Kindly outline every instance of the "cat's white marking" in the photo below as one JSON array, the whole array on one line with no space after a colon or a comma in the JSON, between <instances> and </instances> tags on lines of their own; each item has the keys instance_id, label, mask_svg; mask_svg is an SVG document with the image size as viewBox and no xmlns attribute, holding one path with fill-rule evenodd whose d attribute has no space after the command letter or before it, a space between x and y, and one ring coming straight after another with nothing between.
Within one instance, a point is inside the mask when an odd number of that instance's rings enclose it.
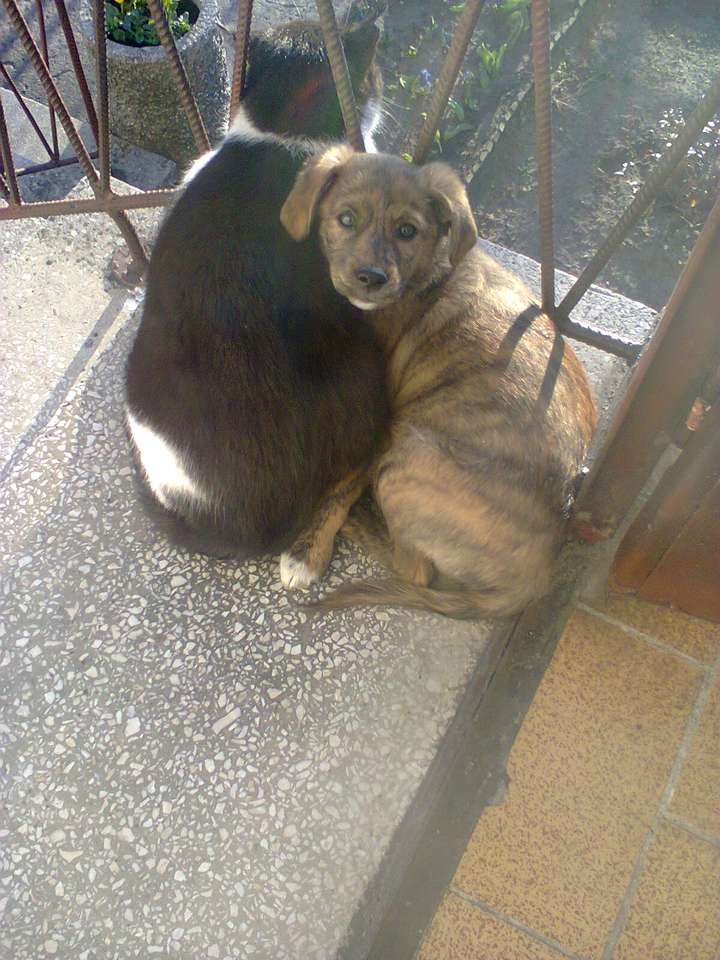
<instances>
[{"instance_id":1,"label":"cat's white marking","mask_svg":"<svg viewBox=\"0 0 720 960\"><path fill-rule=\"evenodd\" d=\"M379 151L373 135L380 125L382 120L382 110L380 102L376 100L369 100L366 105L361 126L366 152L371 153L378 153Z\"/></svg>"},{"instance_id":2,"label":"cat's white marking","mask_svg":"<svg viewBox=\"0 0 720 960\"><path fill-rule=\"evenodd\" d=\"M148 425L141 422L127 409L127 419L132 439L137 451L144 474L152 491L163 506L167 508L172 506L171 499L172 495L181 495L195 500L206 501L208 497L190 475L187 460L165 439Z\"/></svg>"},{"instance_id":3,"label":"cat's white marking","mask_svg":"<svg viewBox=\"0 0 720 960\"><path fill-rule=\"evenodd\" d=\"M215 149L216 150L209 151L197 158L191 165L184 175L182 181L183 185L187 185L206 165L216 154L219 150Z\"/></svg>"},{"instance_id":4,"label":"cat's white marking","mask_svg":"<svg viewBox=\"0 0 720 960\"><path fill-rule=\"evenodd\" d=\"M237 107L236 112L230 124L226 137L226 139L239 139L245 141L258 141L272 138L272 135L267 134L257 128L252 122L244 108L241 105Z\"/></svg>"},{"instance_id":5,"label":"cat's white marking","mask_svg":"<svg viewBox=\"0 0 720 960\"><path fill-rule=\"evenodd\" d=\"M226 134L224 140L241 140L245 142L257 142L264 139L268 139L270 135L263 133L252 123L243 107L239 106ZM218 152L221 148L222 144L215 149L207 152L195 160L184 175L182 183L186 185L197 175Z\"/></svg>"},{"instance_id":6,"label":"cat's white marking","mask_svg":"<svg viewBox=\"0 0 720 960\"><path fill-rule=\"evenodd\" d=\"M286 589L297 590L307 589L310 585L314 583L319 579L318 574L311 570L304 561L296 559L289 553L282 553L280 559L280 575L282 584Z\"/></svg>"},{"instance_id":7,"label":"cat's white marking","mask_svg":"<svg viewBox=\"0 0 720 960\"><path fill-rule=\"evenodd\" d=\"M200 157L199 157L190 164L190 167L183 178L183 184L191 183L189 182L198 175L204 166L214 157L218 150L209 150Z\"/></svg>"},{"instance_id":8,"label":"cat's white marking","mask_svg":"<svg viewBox=\"0 0 720 960\"><path fill-rule=\"evenodd\" d=\"M240 104L237 108L224 140L241 140L249 143L274 139L273 134L264 132L257 128L249 117L244 108ZM366 152L377 153L378 149L373 135L382 120L382 112L379 103L373 100L368 102L366 106L362 124L362 129ZM183 177L182 184L186 185L197 176L197 175L218 152L221 148L222 144L215 149L207 152L193 161Z\"/></svg>"}]
</instances>

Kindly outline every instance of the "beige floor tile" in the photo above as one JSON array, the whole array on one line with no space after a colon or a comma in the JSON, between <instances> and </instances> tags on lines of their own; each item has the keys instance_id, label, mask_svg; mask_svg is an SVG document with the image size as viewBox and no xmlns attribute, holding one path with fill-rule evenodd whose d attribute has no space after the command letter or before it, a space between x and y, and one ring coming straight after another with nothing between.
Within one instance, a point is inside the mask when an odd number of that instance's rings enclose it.
<instances>
[{"instance_id":1,"label":"beige floor tile","mask_svg":"<svg viewBox=\"0 0 720 960\"><path fill-rule=\"evenodd\" d=\"M613 960L717 960L720 948L720 849L697 839L681 830L664 825L655 839L624 930L613 956Z\"/></svg>"},{"instance_id":2,"label":"beige floor tile","mask_svg":"<svg viewBox=\"0 0 720 960\"><path fill-rule=\"evenodd\" d=\"M455 877L455 886L577 953L589 957L599 957L630 878L633 866L665 785L700 685L701 673L691 665L628 634L589 613L578 611L572 617L518 736L509 763L511 782L505 802L484 812Z\"/></svg>"},{"instance_id":3,"label":"beige floor tile","mask_svg":"<svg viewBox=\"0 0 720 960\"><path fill-rule=\"evenodd\" d=\"M702 716L687 759L683 768L678 786L671 800L670 812L706 832L720 838L720 679L715 685Z\"/></svg>"},{"instance_id":4,"label":"beige floor tile","mask_svg":"<svg viewBox=\"0 0 720 960\"><path fill-rule=\"evenodd\" d=\"M631 598L612 595L603 605L597 604L597 608L608 615L652 636L658 640L705 663L713 662L720 653L720 625L692 617L684 613Z\"/></svg>"},{"instance_id":5,"label":"beige floor tile","mask_svg":"<svg viewBox=\"0 0 720 960\"><path fill-rule=\"evenodd\" d=\"M418 960L560 960L561 954L453 894L448 894L439 909L418 956Z\"/></svg>"}]
</instances>

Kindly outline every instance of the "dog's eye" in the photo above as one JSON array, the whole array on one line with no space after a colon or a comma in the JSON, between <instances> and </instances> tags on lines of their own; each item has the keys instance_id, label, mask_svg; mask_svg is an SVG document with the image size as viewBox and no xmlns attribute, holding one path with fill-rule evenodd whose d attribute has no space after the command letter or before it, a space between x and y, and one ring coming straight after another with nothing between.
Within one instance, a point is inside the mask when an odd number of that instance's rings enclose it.
<instances>
[{"instance_id":1,"label":"dog's eye","mask_svg":"<svg viewBox=\"0 0 720 960\"><path fill-rule=\"evenodd\" d=\"M344 227L348 228L352 228L355 224L355 219L354 214L350 211L343 211L338 217L338 222Z\"/></svg>"},{"instance_id":2,"label":"dog's eye","mask_svg":"<svg viewBox=\"0 0 720 960\"><path fill-rule=\"evenodd\" d=\"M417 233L417 229L412 223L403 223L398 226L397 231L397 236L402 239L407 240L412 239Z\"/></svg>"}]
</instances>

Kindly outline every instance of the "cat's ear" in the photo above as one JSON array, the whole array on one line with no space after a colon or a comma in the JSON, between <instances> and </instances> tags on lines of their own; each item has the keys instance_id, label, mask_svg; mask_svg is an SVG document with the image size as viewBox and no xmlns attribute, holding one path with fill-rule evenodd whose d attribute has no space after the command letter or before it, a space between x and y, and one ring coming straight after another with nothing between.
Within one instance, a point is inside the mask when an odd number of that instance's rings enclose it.
<instances>
[{"instance_id":1,"label":"cat's ear","mask_svg":"<svg viewBox=\"0 0 720 960\"><path fill-rule=\"evenodd\" d=\"M386 0L352 0L343 19L343 29L346 33L351 30L356 30L368 23L374 23L386 12L387 6Z\"/></svg>"},{"instance_id":2,"label":"cat's ear","mask_svg":"<svg viewBox=\"0 0 720 960\"><path fill-rule=\"evenodd\" d=\"M385 3L372 0L356 0L349 8L342 34L343 44L351 71L355 78L364 76L373 60L381 32L376 20L385 12Z\"/></svg>"}]
</instances>

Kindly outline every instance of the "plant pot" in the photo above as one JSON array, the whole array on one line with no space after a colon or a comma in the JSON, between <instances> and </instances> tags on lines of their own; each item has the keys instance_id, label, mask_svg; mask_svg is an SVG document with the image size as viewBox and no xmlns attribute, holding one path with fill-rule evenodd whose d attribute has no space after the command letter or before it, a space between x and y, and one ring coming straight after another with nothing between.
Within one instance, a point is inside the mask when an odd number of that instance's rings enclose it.
<instances>
[{"instance_id":1,"label":"plant pot","mask_svg":"<svg viewBox=\"0 0 720 960\"><path fill-rule=\"evenodd\" d=\"M129 142L186 166L199 152L189 126L169 60L161 46L132 47L107 39L107 60L110 132ZM218 0L195 0L200 12L190 31L175 42L212 144L218 141L226 130L229 101L229 77L223 41L218 22ZM81 34L90 58L94 64L94 33L90 6L84 5L81 21Z\"/></svg>"}]
</instances>

